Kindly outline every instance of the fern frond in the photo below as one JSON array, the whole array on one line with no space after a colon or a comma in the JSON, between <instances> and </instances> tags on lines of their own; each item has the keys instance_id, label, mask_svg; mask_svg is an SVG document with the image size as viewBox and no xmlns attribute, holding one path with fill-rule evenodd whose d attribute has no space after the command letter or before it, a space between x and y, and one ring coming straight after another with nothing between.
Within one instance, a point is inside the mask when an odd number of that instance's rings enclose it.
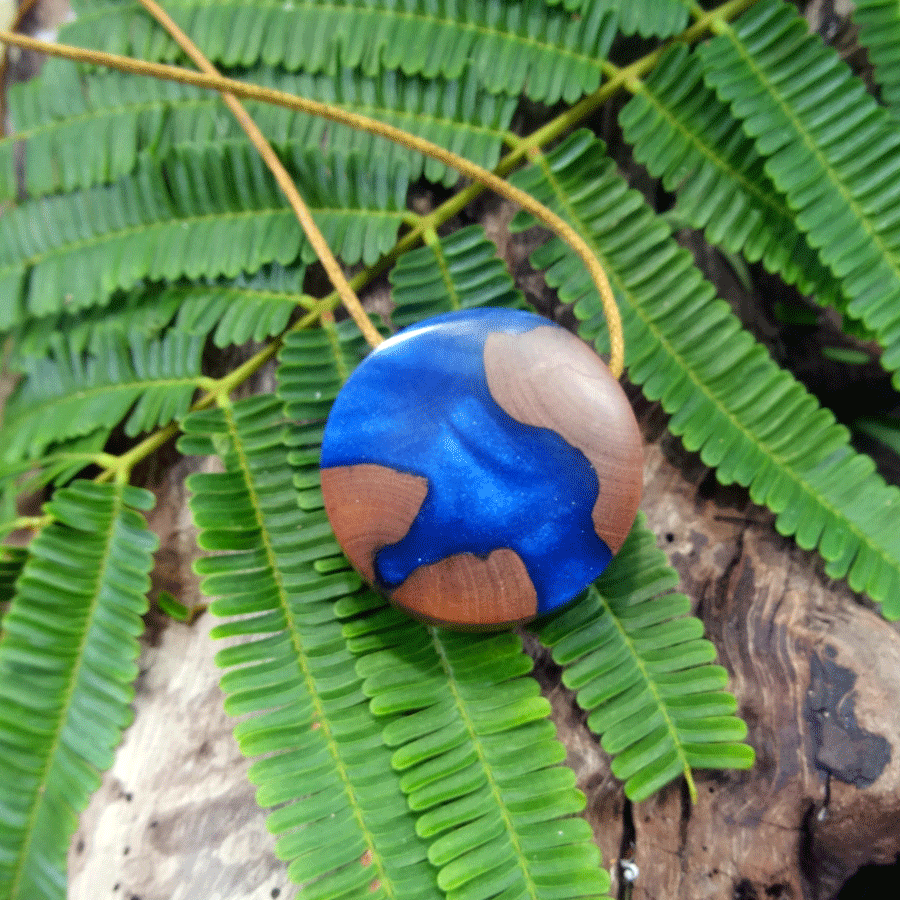
<instances>
[{"instance_id":1,"label":"fern frond","mask_svg":"<svg viewBox=\"0 0 900 900\"><path fill-rule=\"evenodd\" d=\"M871 329L884 349L881 362L900 386L900 138L895 119L877 102L834 51L808 32L807 22L796 15L795 8L778 0L762 0L732 25L722 26L720 35L699 49L707 81L730 106L766 160L766 171L794 209L797 224L841 283L850 301L848 311Z\"/></svg>"},{"instance_id":2,"label":"fern frond","mask_svg":"<svg viewBox=\"0 0 900 900\"><path fill-rule=\"evenodd\" d=\"M239 639L217 654L217 662L228 670L221 681L229 713L244 717L234 732L244 754L257 758L250 771L261 807L277 806L266 822L277 838L276 851L305 898L379 897L399 899L439 897L423 843L418 837L381 740L380 725L370 713L339 624L332 614L333 600L358 590L360 579L346 564L322 575L314 564L339 553L321 506L308 512L300 509L284 442L286 431L278 399L262 395L219 410L191 414L185 421L181 448L187 452L218 452L225 466L224 473L192 475L189 480L193 517L201 530L200 545L218 552L197 562L205 593L216 598L210 610L225 620L213 630L218 638Z\"/></svg>"},{"instance_id":3,"label":"fern frond","mask_svg":"<svg viewBox=\"0 0 900 900\"><path fill-rule=\"evenodd\" d=\"M108 433L124 419L126 435L134 436L185 416L200 382L200 368L203 340L199 336L173 331L160 340L143 341L140 336L120 337L110 334L94 354L72 353L61 339L53 354L35 360L8 401L0 434L4 460L37 459L50 446L67 438L91 434L101 428Z\"/></svg>"},{"instance_id":4,"label":"fern frond","mask_svg":"<svg viewBox=\"0 0 900 900\"><path fill-rule=\"evenodd\" d=\"M261 159L247 148L235 146L221 154L212 149L181 154L159 166L149 162L117 184L25 203L0 218L0 328L10 329L30 316L39 317L108 303L114 291L130 289L147 280L165 280L234 277L272 263L312 262L315 254ZM311 152L290 162L293 174L328 244L349 264L362 260L369 265L393 246L405 213L406 178L402 168L389 173L383 166L366 170L354 158L325 160L321 153Z\"/></svg>"},{"instance_id":5,"label":"fern frond","mask_svg":"<svg viewBox=\"0 0 900 900\"><path fill-rule=\"evenodd\" d=\"M165 132L165 109L171 105L184 107L191 103L197 104L202 94L172 82L138 79L104 71L91 71L68 61L50 59L37 78L11 86L7 96L12 132L0 141L0 198L14 199L18 194L17 145L23 143L24 190L32 197L113 182L131 172L137 164L141 149L149 146L158 147Z\"/></svg>"},{"instance_id":6,"label":"fern frond","mask_svg":"<svg viewBox=\"0 0 900 900\"><path fill-rule=\"evenodd\" d=\"M132 683L138 672L136 662L153 552L158 544L139 511L152 507L152 494L130 486L79 482L57 492L46 508L57 519L31 543L29 558L17 582L14 602L4 619L0 650L0 858L0 895L11 900L64 899L67 850L79 814L100 782L100 773L112 764L113 751L131 717Z\"/></svg>"},{"instance_id":7,"label":"fern frond","mask_svg":"<svg viewBox=\"0 0 900 900\"><path fill-rule=\"evenodd\" d=\"M676 245L667 227L650 212L640 195L628 188L591 134L579 131L514 181L568 218L588 240L607 271L623 312L629 376L651 400L659 400L671 417L668 428L715 470L719 481L748 486L752 499L776 512L776 528L806 549L816 548L825 559L830 577L847 577L852 588L870 594L888 618L900 618L900 532L896 529L900 492L876 475L873 461L851 449L848 432L790 374L779 368L751 337L694 266L690 254ZM532 264L546 271L547 280L583 321L579 334L602 345L605 339L599 299L578 258L556 239L533 253ZM530 223L527 217L518 218L519 227Z\"/></svg>"},{"instance_id":8,"label":"fern frond","mask_svg":"<svg viewBox=\"0 0 900 900\"><path fill-rule=\"evenodd\" d=\"M867 49L870 62L874 67L874 78L881 88L882 99L896 116L900 113L900 11L893 0L857 0L853 14L853 20L858 25L858 41Z\"/></svg>"},{"instance_id":9,"label":"fern frond","mask_svg":"<svg viewBox=\"0 0 900 900\"><path fill-rule=\"evenodd\" d=\"M10 602L14 594L16 582L22 571L28 559L28 549L23 547L4 545L0 551L0 605L4 605ZM0 630L2 630L2 615L5 611L5 606L0 611Z\"/></svg>"},{"instance_id":10,"label":"fern frond","mask_svg":"<svg viewBox=\"0 0 900 900\"><path fill-rule=\"evenodd\" d=\"M624 34L630 35L639 34L644 37L671 37L683 31L687 26L690 16L690 3L686 0L544 0L551 6L562 5L565 9L585 15L590 13L598 8L604 11L612 11L617 15L619 30Z\"/></svg>"},{"instance_id":11,"label":"fern frond","mask_svg":"<svg viewBox=\"0 0 900 900\"><path fill-rule=\"evenodd\" d=\"M357 665L375 712L388 718L383 738L394 750L393 760L411 808L420 814L416 830L430 839L429 860L439 868L437 882L451 900L487 900L508 889L526 898L573 898L605 894L610 885L586 821L568 818L583 809L584 797L575 787L574 773L561 765L566 749L556 740L553 726L546 720L550 705L540 696L538 682L526 676L533 663L522 651L520 639L511 633L487 636L462 635L420 625L392 608L350 622L345 629L361 656Z\"/></svg>"},{"instance_id":12,"label":"fern frond","mask_svg":"<svg viewBox=\"0 0 900 900\"><path fill-rule=\"evenodd\" d=\"M429 245L406 254L400 259L389 275L396 307L391 317L396 327L405 327L424 318L451 311L485 305L510 308L525 308L524 297L514 285L504 264L497 256L496 247L486 236L483 227L473 225L459 230Z\"/></svg>"},{"instance_id":13,"label":"fern frond","mask_svg":"<svg viewBox=\"0 0 900 900\"><path fill-rule=\"evenodd\" d=\"M684 45L676 45L665 53L646 81L635 86L636 93L618 115L625 139L633 145L635 158L670 191L676 192L676 211L693 227L703 231L707 240L733 253L741 253L751 262L761 261L766 268L807 294L816 294L819 302L844 306L838 285L794 222L793 212L766 174L763 160L728 108L702 81L703 73L699 58Z\"/></svg>"},{"instance_id":14,"label":"fern frond","mask_svg":"<svg viewBox=\"0 0 900 900\"><path fill-rule=\"evenodd\" d=\"M687 27L690 16L690 3L686 0L614 0L618 11L619 28L625 34L638 34L644 37L654 37L665 38L678 34Z\"/></svg>"},{"instance_id":15,"label":"fern frond","mask_svg":"<svg viewBox=\"0 0 900 900\"><path fill-rule=\"evenodd\" d=\"M125 74L89 70L61 60L51 60L36 80L14 86L9 92L14 133L0 141L0 199L14 199L17 193L16 146L24 141L24 186L31 197L113 182L135 170L142 152L150 149L156 159L165 159L187 147L246 145L247 137L216 95L163 81L137 79ZM432 78L427 81L389 69L372 78L345 67L333 75L292 74L267 68L237 75L265 86L324 102L392 124L454 151L487 168L494 168L517 102L515 96L488 93L468 67L457 79ZM386 140L314 117L270 105L248 102L246 108L280 155L287 159L312 149L358 155L372 161L379 156L390 171L402 161L409 167L410 177L455 183L458 173ZM68 102L60 104L61 92Z\"/></svg>"},{"instance_id":16,"label":"fern frond","mask_svg":"<svg viewBox=\"0 0 900 900\"><path fill-rule=\"evenodd\" d=\"M624 781L626 794L636 802L644 799L683 773L694 796L693 768L746 768L753 764L753 750L740 740L746 735L746 725L732 714L737 703L726 690L728 677L724 668L712 664L716 650L703 636L703 622L689 615L690 601L682 594L668 593L677 586L677 576L658 547L642 513L613 563L589 591L588 596L561 613L538 631L542 642L552 649L555 662L564 667L563 684L577 691L577 703L588 712L587 726L600 735L603 748L613 756L612 773Z\"/></svg>"},{"instance_id":17,"label":"fern frond","mask_svg":"<svg viewBox=\"0 0 900 900\"><path fill-rule=\"evenodd\" d=\"M294 313L305 306L302 289L305 266L299 265L288 269L273 263L250 277L240 276L233 281L206 285L196 284L173 288L163 294L173 293L180 307L174 324L177 329L201 335L211 334L214 345L221 348L233 345L242 345L250 341L260 342L284 331Z\"/></svg>"},{"instance_id":18,"label":"fern frond","mask_svg":"<svg viewBox=\"0 0 900 900\"><path fill-rule=\"evenodd\" d=\"M114 298L108 307L95 307L73 314L31 320L16 333L16 340L10 350L9 365L13 370L21 371L34 364L28 358L45 357L58 342L58 335L65 334L68 353L98 355L110 340L129 341L135 344L158 340L169 327L186 335L211 336L215 345L222 348L265 339L284 332L293 313L313 302L301 294L305 266L299 265L287 268L274 264L263 268L253 275L207 283L189 283L135 290Z\"/></svg>"},{"instance_id":19,"label":"fern frond","mask_svg":"<svg viewBox=\"0 0 900 900\"><path fill-rule=\"evenodd\" d=\"M86 469L95 464L99 454L103 451L110 436L110 429L101 427L91 430L84 435L51 443L37 459L20 459L9 462L0 460L0 504L9 507L8 516L12 517L17 498L35 493L49 485L63 486L82 474Z\"/></svg>"},{"instance_id":20,"label":"fern frond","mask_svg":"<svg viewBox=\"0 0 900 900\"><path fill-rule=\"evenodd\" d=\"M324 421L337 394L352 371L370 348L366 345L352 321L348 319L338 324L324 323L319 328L292 332L285 337L284 345L279 354L278 395L283 400L286 417L300 423ZM318 490L319 476L316 468L313 486Z\"/></svg>"},{"instance_id":21,"label":"fern frond","mask_svg":"<svg viewBox=\"0 0 900 900\"><path fill-rule=\"evenodd\" d=\"M421 0L399 6L385 0L338 5L306 0L254 2L239 0L211 3L200 0L180 0L166 4L167 11L200 47L206 57L224 68L250 67L258 63L297 71L333 73L342 64L374 76L386 68L424 77L459 78L469 63L488 91L516 96L523 93L535 100L551 103L561 99L571 102L599 87L602 63L615 35L615 16L595 6L586 17L576 18L539 0L469 0L458 7L437 5ZM77 45L156 60L178 61L181 51L135 1L119 2L80 2L77 20L68 26L60 38Z\"/></svg>"}]
</instances>

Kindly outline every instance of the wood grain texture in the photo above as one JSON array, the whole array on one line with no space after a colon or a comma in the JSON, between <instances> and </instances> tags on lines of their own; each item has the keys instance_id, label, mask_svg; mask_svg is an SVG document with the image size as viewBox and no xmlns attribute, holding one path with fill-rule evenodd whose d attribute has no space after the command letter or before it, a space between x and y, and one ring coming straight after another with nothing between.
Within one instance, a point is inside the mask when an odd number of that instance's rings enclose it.
<instances>
[{"instance_id":1,"label":"wood grain texture","mask_svg":"<svg viewBox=\"0 0 900 900\"><path fill-rule=\"evenodd\" d=\"M629 402L621 387L593 350L567 330L545 325L519 335L498 333L490 335L485 345L485 371L491 395L504 411L520 423L554 430L569 444L584 453L597 475L600 489L591 514L596 532L614 553L619 550L633 523L641 498L643 483L643 448L641 435Z\"/></svg>"},{"instance_id":2,"label":"wood grain texture","mask_svg":"<svg viewBox=\"0 0 900 900\"><path fill-rule=\"evenodd\" d=\"M449 624L456 628L491 629L532 619L537 614L537 595L524 563L513 550L502 548L492 552L485 558L469 553L454 555L431 565L418 567L394 592L391 599L414 616L430 623Z\"/></svg>"},{"instance_id":3,"label":"wood grain texture","mask_svg":"<svg viewBox=\"0 0 900 900\"><path fill-rule=\"evenodd\" d=\"M893 862L900 849L900 724L895 710L900 692L900 634L897 627L863 605L844 583L825 578L822 561L776 533L771 513L752 504L742 488L723 488L695 454L686 453L674 436L660 434L665 417L658 408L639 402L648 447L647 486L642 508L681 577L681 589L693 598L739 702L738 712L749 725L748 741L757 751L757 765L745 772L697 772L698 802L692 806L678 783L626 813L626 831L633 831L625 851L640 867L633 900L835 900L843 883L861 864Z\"/></svg>"},{"instance_id":4,"label":"wood grain texture","mask_svg":"<svg viewBox=\"0 0 900 900\"><path fill-rule=\"evenodd\" d=\"M376 583L374 565L376 553L383 547L397 542L406 534L419 511L428 491L428 482L426 478L397 471L391 468L374 464L331 467L321 471L321 482L326 511L337 539L352 564L371 583Z\"/></svg>"}]
</instances>

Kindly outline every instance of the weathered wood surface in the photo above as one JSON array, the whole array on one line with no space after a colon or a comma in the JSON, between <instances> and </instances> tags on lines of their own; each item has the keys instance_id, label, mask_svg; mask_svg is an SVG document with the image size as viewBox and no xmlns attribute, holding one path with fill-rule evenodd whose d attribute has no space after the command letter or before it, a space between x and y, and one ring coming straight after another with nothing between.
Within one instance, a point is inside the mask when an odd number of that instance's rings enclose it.
<instances>
[{"instance_id":1,"label":"weathered wood surface","mask_svg":"<svg viewBox=\"0 0 900 900\"><path fill-rule=\"evenodd\" d=\"M892 861L900 849L900 732L895 710L900 687L900 638L895 628L861 605L844 586L824 579L818 559L775 534L769 514L748 503L743 491L718 487L706 468L663 431L664 415L638 402L648 443L644 508L730 672L759 762L750 773L698 773L699 802L691 807L680 783L632 809L609 772L607 759L559 682L556 668L538 651L538 674L554 705L556 722L588 800L588 817L616 880L620 855L634 860L639 871L633 895L637 900L727 898L807 898L829 900L859 864ZM265 828L222 707L208 614L189 627L154 617L142 655L134 722L101 789L86 812L71 854L71 900L214 898L259 900L293 895ZM167 474L153 523L163 540L156 582L189 602L199 598L191 569L193 537L181 482L184 464Z\"/></svg>"},{"instance_id":2,"label":"weathered wood surface","mask_svg":"<svg viewBox=\"0 0 900 900\"><path fill-rule=\"evenodd\" d=\"M892 863L900 849L900 727L895 710L900 693L900 639L897 629L860 604L844 584L826 580L819 559L776 535L771 515L749 503L743 490L720 488L706 470L669 435L652 444L648 460L648 488L644 506L652 526L682 577L682 589L692 597L726 668L759 759L751 772L700 775L698 803L691 808L678 786L633 809L633 857L640 870L634 898L813 898L828 900L862 863ZM661 427L665 417L652 410L646 424Z\"/></svg>"}]
</instances>

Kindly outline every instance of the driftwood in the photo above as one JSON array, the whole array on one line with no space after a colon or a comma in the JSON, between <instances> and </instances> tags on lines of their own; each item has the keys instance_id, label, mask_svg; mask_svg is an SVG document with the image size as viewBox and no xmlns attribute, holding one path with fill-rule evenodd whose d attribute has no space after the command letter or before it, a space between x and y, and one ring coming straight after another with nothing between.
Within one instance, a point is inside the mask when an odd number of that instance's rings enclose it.
<instances>
[{"instance_id":1,"label":"driftwood","mask_svg":"<svg viewBox=\"0 0 900 900\"><path fill-rule=\"evenodd\" d=\"M618 887L621 860L633 860L639 871L632 893L637 899L803 898L831 900L849 875L866 862L891 863L900 849L900 732L895 709L900 690L900 634L842 585L825 579L819 559L776 535L770 514L750 504L743 490L721 488L703 465L664 432L664 414L644 405L641 418L648 442L644 510L704 621L731 679L759 759L753 771L737 773L698 773L698 803L691 805L681 784L671 786L649 801L631 806L609 771L608 761L544 652L537 650L537 673L553 703L556 722L588 800L588 816ZM212 898L259 900L294 895L276 858L222 706L209 631L211 617L205 614L192 627L153 616L141 659L135 720L102 787L87 809L71 853L71 900ZM199 599L192 570L193 536L182 485L183 462L167 475L153 523L163 542L155 582L189 602Z\"/></svg>"},{"instance_id":2,"label":"driftwood","mask_svg":"<svg viewBox=\"0 0 900 900\"><path fill-rule=\"evenodd\" d=\"M893 862L900 848L900 726L895 711L900 689L900 639L897 629L860 604L845 585L825 579L820 560L777 535L770 514L749 503L743 490L720 488L705 468L667 435L649 448L644 508L717 648L721 663L727 667L758 758L751 772L700 775L698 803L692 807L676 785L625 814L625 851L641 871L634 886L635 898L815 898L829 900L861 864ZM646 418L649 427L664 419L653 409ZM602 810L611 802L600 794Z\"/></svg>"}]
</instances>

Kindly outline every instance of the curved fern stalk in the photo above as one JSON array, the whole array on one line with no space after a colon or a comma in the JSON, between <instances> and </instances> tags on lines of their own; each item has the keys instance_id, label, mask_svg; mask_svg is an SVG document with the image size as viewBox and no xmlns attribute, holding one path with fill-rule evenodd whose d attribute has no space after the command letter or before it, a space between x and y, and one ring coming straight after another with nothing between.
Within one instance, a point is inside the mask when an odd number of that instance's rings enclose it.
<instances>
[{"instance_id":1,"label":"curved fern stalk","mask_svg":"<svg viewBox=\"0 0 900 900\"><path fill-rule=\"evenodd\" d=\"M200 546L217 553L196 562L205 593L216 598L209 608L224 620L212 633L231 644L217 654L217 662L228 670L221 681L229 714L245 717L234 728L242 752L257 759L249 772L262 807L275 807L266 824L277 837L276 853L289 863L288 874L305 898L382 897L404 900L409 897L439 898L431 868L381 742L380 725L370 714L340 628L332 613L333 600L356 590L361 582L345 563L323 575L316 564L340 554L321 508L307 513L300 509L284 442L285 428L278 399L267 395L187 417L180 446L186 453L219 453L225 472L190 476L191 509L200 533Z\"/></svg>"},{"instance_id":2,"label":"curved fern stalk","mask_svg":"<svg viewBox=\"0 0 900 900\"><path fill-rule=\"evenodd\" d=\"M112 765L113 751L131 718L132 683L138 673L136 661L152 558L157 542L140 513L152 507L152 495L135 487L78 482L57 492L44 509L56 519L31 544L29 558L17 580L15 598L4 620L0 649L0 895L9 900L62 899L66 894L66 860L69 841L77 825L77 817L100 782L100 773Z\"/></svg>"},{"instance_id":3,"label":"curved fern stalk","mask_svg":"<svg viewBox=\"0 0 900 900\"><path fill-rule=\"evenodd\" d=\"M629 84L635 94L618 115L625 139L633 146L635 158L676 195L676 210L693 227L702 231L709 242L765 266L804 293L816 295L817 302L847 307L839 286L795 224L792 211L765 172L764 161L727 106L702 82L703 72L699 58L684 45L675 45L666 52L646 80Z\"/></svg>"},{"instance_id":4,"label":"curved fern stalk","mask_svg":"<svg viewBox=\"0 0 900 900\"><path fill-rule=\"evenodd\" d=\"M796 15L795 8L778 0L763 0L733 24L717 23L720 35L698 50L704 65L706 80L732 109L766 161L766 171L794 209L796 221L850 297L849 313L869 326L884 349L881 361L900 387L900 195L900 136L895 119L871 96L834 51L808 32L807 22Z\"/></svg>"},{"instance_id":5,"label":"curved fern stalk","mask_svg":"<svg viewBox=\"0 0 900 900\"><path fill-rule=\"evenodd\" d=\"M887 618L900 618L900 534L895 526L900 509L900 492L876 475L873 461L850 448L848 432L787 372L779 368L752 338L695 268L690 254L675 243L666 226L655 218L639 194L627 188L604 153L603 144L580 131L530 168L514 176L521 186L561 210L576 223L608 271L623 311L629 376L650 400L659 400L671 417L668 427L715 469L719 481L747 486L754 501L772 508L780 534L792 535L803 549L819 549L830 577L847 577L851 588L869 593ZM555 238L532 255L532 265L545 270L548 281L583 321L579 334L602 345L605 338L596 295L575 258ZM514 224L524 228L530 220L521 216Z\"/></svg>"},{"instance_id":6,"label":"curved fern stalk","mask_svg":"<svg viewBox=\"0 0 900 900\"><path fill-rule=\"evenodd\" d=\"M853 20L858 25L858 41L867 49L870 60L874 67L874 78L881 87L881 97L896 117L900 112L900 11L893 0L857 0L853 14Z\"/></svg>"},{"instance_id":7,"label":"curved fern stalk","mask_svg":"<svg viewBox=\"0 0 900 900\"><path fill-rule=\"evenodd\" d=\"M17 192L16 157L18 143L25 142L24 184L30 198L113 182L135 170L143 152L151 151L157 160L164 160L191 146L246 144L246 137L235 121L222 117L221 100L208 92L160 80L146 81L118 73L91 69L59 60L50 60L38 79L11 87L9 94L14 133L0 141L0 199L15 199ZM452 150L489 169L496 165L517 101L514 96L489 94L468 67L457 79L432 78L427 81L390 70L372 78L345 67L333 75L292 74L263 67L239 76L271 88L328 103L390 123ZM408 166L411 180L424 174L429 180L452 185L459 176L439 163L368 134L266 104L248 103L246 108L283 159L293 159L313 149L361 156L373 164L378 156L389 171L401 163Z\"/></svg>"},{"instance_id":8,"label":"curved fern stalk","mask_svg":"<svg viewBox=\"0 0 900 900\"><path fill-rule=\"evenodd\" d=\"M541 102L574 101L599 87L603 61L615 35L615 17L596 6L584 18L574 18L563 10L548 7L543 0L468 0L458 8L437 6L425 0L397 5L383 0L342 5L305 0L250 5L234 0L212 4L196 0L180 0L166 3L166 10L218 68L248 68L259 63L312 73L333 72L340 66L349 66L371 76L390 69L413 75L457 79L470 64L479 80L491 93L522 94ZM149 20L137 2L82 2L77 3L78 18L65 31L65 40L82 46L157 61L178 61L181 51L161 28Z\"/></svg>"},{"instance_id":9,"label":"curved fern stalk","mask_svg":"<svg viewBox=\"0 0 900 900\"><path fill-rule=\"evenodd\" d=\"M587 726L601 736L604 749L613 756L612 773L625 782L625 793L634 801L644 800L680 774L685 776L692 798L696 801L693 768L749 768L754 760L753 750L741 741L746 734L746 723L732 715L737 705L733 696L726 691L728 676L724 668L713 664L716 649L703 636L703 622L688 614L691 602L683 594L669 593L677 584L677 574L670 567L641 514L614 562L589 591L588 595L538 630L541 641L552 648L554 661L564 667L563 684L577 691L577 703L588 712Z\"/></svg>"},{"instance_id":10,"label":"curved fern stalk","mask_svg":"<svg viewBox=\"0 0 900 900\"><path fill-rule=\"evenodd\" d=\"M133 436L180 418L186 414L196 391L205 380L200 374L203 337L173 331L160 340L143 341L141 335L122 336L110 333L101 341L96 354L86 355L68 352L64 339L59 340L52 354L32 361L6 406L0 437L5 462L39 458L47 448L66 439L94 433L101 429L107 434L124 419L126 435Z\"/></svg>"},{"instance_id":11,"label":"curved fern stalk","mask_svg":"<svg viewBox=\"0 0 900 900\"><path fill-rule=\"evenodd\" d=\"M160 165L149 162L116 184L25 203L0 218L0 328L11 329L31 317L50 316L65 308L77 310L110 303L114 290L133 288L146 279L174 281L179 278L234 277L272 263L286 265L312 262L314 255L265 166L247 146L235 146L222 153L212 149L184 153ZM387 172L384 167L362 170L356 158L326 160L317 152L295 161L294 172L326 238L348 264L362 260L370 264L393 246L404 217L407 182L403 171Z\"/></svg>"}]
</instances>

